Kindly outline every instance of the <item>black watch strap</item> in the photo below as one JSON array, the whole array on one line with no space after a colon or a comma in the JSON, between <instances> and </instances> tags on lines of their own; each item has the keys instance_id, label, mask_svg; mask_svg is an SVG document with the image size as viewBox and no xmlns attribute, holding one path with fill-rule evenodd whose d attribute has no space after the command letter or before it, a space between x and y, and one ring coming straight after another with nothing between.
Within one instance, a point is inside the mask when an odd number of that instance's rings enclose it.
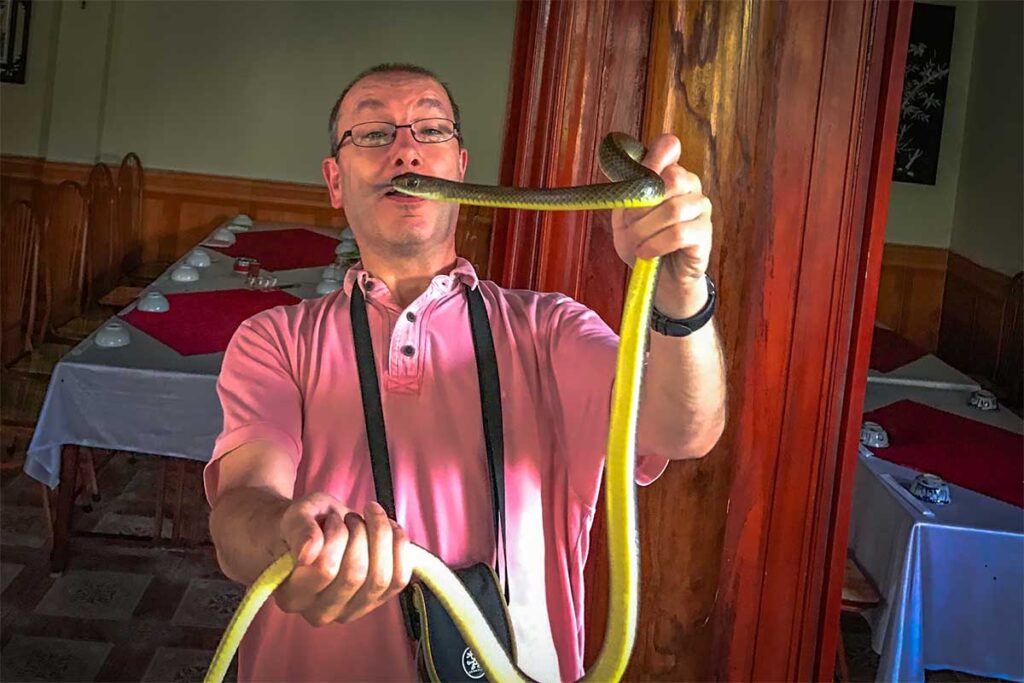
<instances>
[{"instance_id":1,"label":"black watch strap","mask_svg":"<svg viewBox=\"0 0 1024 683\"><path fill-rule=\"evenodd\" d=\"M708 298L703 308L690 318L676 319L666 316L652 306L651 313L651 329L665 336L680 337L688 336L702 327L711 319L715 311L717 303L717 296L715 288L710 276L705 276L708 289Z\"/></svg>"}]
</instances>

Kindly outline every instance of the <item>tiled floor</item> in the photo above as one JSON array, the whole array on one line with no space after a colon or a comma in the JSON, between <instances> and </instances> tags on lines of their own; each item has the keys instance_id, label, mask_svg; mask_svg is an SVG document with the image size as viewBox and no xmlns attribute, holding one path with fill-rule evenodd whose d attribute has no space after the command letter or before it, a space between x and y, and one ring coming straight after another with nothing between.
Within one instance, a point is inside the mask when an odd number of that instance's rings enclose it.
<instances>
[{"instance_id":1,"label":"tiled floor","mask_svg":"<svg viewBox=\"0 0 1024 683\"><path fill-rule=\"evenodd\" d=\"M0 681L173 681L177 683L201 681L217 643L242 594L240 587L222 577L209 544L184 548L158 548L143 544L125 545L101 539L75 539L68 569L61 577L50 577L48 563L49 537L42 511L39 485L10 467L4 467L0 487L0 619ZM152 534L154 501L160 469L156 458L97 458L97 473L103 498L89 514L76 507L75 527L80 530L137 535ZM874 681L878 657L871 649L868 625L860 616L844 615L842 624L851 681ZM198 533L205 529L207 512L195 477L187 478L187 527ZM928 673L927 682L936 683L984 680L949 671ZM164 520L164 537L171 537L172 520ZM176 490L177 480L168 482L169 491Z\"/></svg>"},{"instance_id":2,"label":"tiled floor","mask_svg":"<svg viewBox=\"0 0 1024 683\"><path fill-rule=\"evenodd\" d=\"M871 632L867 621L862 616L855 614L843 614L841 619L842 633L851 683L874 683L880 657L871 648ZM986 678L949 670L941 671L926 671L926 683L960 683L981 681L1000 683L1000 679Z\"/></svg>"},{"instance_id":3,"label":"tiled floor","mask_svg":"<svg viewBox=\"0 0 1024 683\"><path fill-rule=\"evenodd\" d=\"M201 681L224 628L242 594L241 588L220 575L210 545L171 548L90 538L74 539L69 567L60 577L48 574L49 535L42 511L39 485L6 467L0 491L0 552L0 612L3 628L0 637L0 681ZM99 484L104 497L89 514L76 507L76 529L118 534L149 535L153 528L154 495L159 472L158 461L140 457L133 462L123 455L97 460ZM202 530L207 512L198 495L198 480L188 479L191 495L186 497L193 529ZM173 520L165 520L164 535L170 537ZM177 480L169 482L169 490L176 490Z\"/></svg>"}]
</instances>

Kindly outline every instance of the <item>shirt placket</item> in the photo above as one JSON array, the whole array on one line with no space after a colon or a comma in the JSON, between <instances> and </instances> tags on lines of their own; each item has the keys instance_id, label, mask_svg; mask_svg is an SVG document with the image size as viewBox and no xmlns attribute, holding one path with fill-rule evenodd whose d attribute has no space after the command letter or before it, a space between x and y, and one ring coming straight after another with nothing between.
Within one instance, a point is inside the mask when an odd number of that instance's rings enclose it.
<instances>
[{"instance_id":1,"label":"shirt placket","mask_svg":"<svg viewBox=\"0 0 1024 683\"><path fill-rule=\"evenodd\" d=\"M368 298L376 298L382 315L384 339L388 339L387 370L384 377L384 390L400 393L419 393L422 384L427 335L422 331L431 310L439 300L452 290L453 280L448 276L438 276L428 287L426 292L403 311L399 311L385 291L378 290L376 280L368 278L364 286Z\"/></svg>"},{"instance_id":2,"label":"shirt placket","mask_svg":"<svg viewBox=\"0 0 1024 683\"><path fill-rule=\"evenodd\" d=\"M415 393L419 391L422 375L423 341L424 335L420 334L420 324L419 307L410 307L399 315L393 326L389 348L389 362L387 384L390 391Z\"/></svg>"}]
</instances>

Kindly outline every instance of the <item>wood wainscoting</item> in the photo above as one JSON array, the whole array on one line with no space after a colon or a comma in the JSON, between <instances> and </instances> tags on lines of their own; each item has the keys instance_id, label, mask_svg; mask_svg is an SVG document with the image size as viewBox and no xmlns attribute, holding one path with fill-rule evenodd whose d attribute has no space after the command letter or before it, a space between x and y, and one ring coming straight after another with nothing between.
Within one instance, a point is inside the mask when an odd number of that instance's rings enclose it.
<instances>
[{"instance_id":1,"label":"wood wainscoting","mask_svg":"<svg viewBox=\"0 0 1024 683\"><path fill-rule=\"evenodd\" d=\"M930 352L935 352L938 346L949 253L947 249L903 244L886 243L884 248L877 308L877 321L889 327L918 346Z\"/></svg>"},{"instance_id":2,"label":"wood wainscoting","mask_svg":"<svg viewBox=\"0 0 1024 683\"><path fill-rule=\"evenodd\" d=\"M985 268L958 254L950 252L938 341L938 355L945 361L963 372L988 384L1011 406L1020 409L1022 376L1021 349L1024 344L1021 329L1020 274L1013 277Z\"/></svg>"},{"instance_id":3,"label":"wood wainscoting","mask_svg":"<svg viewBox=\"0 0 1024 683\"><path fill-rule=\"evenodd\" d=\"M920 347L939 356L942 360L995 390L1008 405L1019 408L1021 404L1022 364L1021 358L1024 341L1021 322L1024 317L1019 290L1021 275L1013 277L983 267L963 256L947 249L903 244L885 244L876 319Z\"/></svg>"},{"instance_id":4,"label":"wood wainscoting","mask_svg":"<svg viewBox=\"0 0 1024 683\"><path fill-rule=\"evenodd\" d=\"M239 213L246 213L256 220L275 221L340 228L347 224L343 213L331 208L326 188L321 185L239 178L153 169L144 169L143 210L144 260L150 262L172 262L197 243L217 225ZM48 191L67 178L85 184L91 165L5 155L0 158L0 192L5 207L17 199L28 199L38 208L40 216L45 215ZM473 263L481 277L486 277L494 209L479 207L462 207L457 232L457 252Z\"/></svg>"}]
</instances>

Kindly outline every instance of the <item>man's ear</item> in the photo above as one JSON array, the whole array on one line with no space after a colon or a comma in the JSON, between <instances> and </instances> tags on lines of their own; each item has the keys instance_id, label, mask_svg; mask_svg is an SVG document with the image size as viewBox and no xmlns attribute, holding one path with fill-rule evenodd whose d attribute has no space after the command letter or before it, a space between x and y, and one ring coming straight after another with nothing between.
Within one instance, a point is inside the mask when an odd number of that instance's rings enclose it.
<instances>
[{"instance_id":1,"label":"man's ear","mask_svg":"<svg viewBox=\"0 0 1024 683\"><path fill-rule=\"evenodd\" d=\"M343 209L343 201L341 187L341 172L338 166L337 159L329 156L322 161L322 173L330 195L331 206L336 209Z\"/></svg>"},{"instance_id":2,"label":"man's ear","mask_svg":"<svg viewBox=\"0 0 1024 683\"><path fill-rule=\"evenodd\" d=\"M460 176L459 181L464 180L465 174L466 169L468 165L468 152L465 148L461 148L459 157Z\"/></svg>"}]
</instances>

